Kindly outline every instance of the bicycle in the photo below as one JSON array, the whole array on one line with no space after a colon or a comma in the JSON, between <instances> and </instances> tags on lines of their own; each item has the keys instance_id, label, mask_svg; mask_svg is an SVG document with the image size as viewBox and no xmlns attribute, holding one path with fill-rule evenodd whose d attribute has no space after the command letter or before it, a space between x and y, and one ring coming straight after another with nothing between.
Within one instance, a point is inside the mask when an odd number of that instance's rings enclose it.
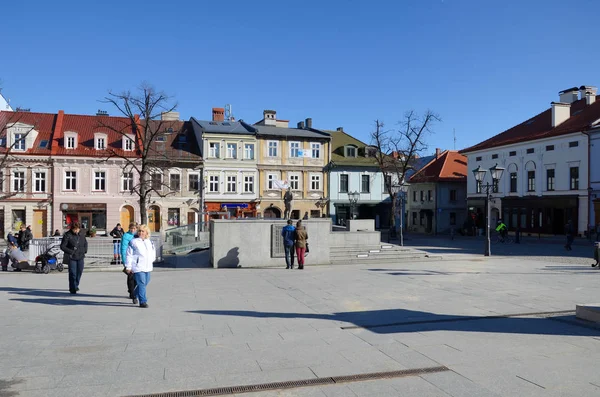
<instances>
[{"instance_id":1,"label":"bicycle","mask_svg":"<svg viewBox=\"0 0 600 397\"><path fill-rule=\"evenodd\" d=\"M506 244L510 244L514 242L513 238L508 235L508 234L504 237L502 237L502 235L498 233L496 233L492 239L491 242L494 244L500 244L498 243Z\"/></svg>"}]
</instances>

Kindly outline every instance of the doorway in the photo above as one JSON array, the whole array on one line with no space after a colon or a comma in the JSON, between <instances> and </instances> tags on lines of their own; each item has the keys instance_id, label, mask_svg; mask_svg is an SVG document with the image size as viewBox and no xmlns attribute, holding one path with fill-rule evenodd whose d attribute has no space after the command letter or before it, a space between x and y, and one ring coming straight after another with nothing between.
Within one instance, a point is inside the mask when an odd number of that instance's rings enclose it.
<instances>
[{"instance_id":1,"label":"doorway","mask_svg":"<svg viewBox=\"0 0 600 397\"><path fill-rule=\"evenodd\" d=\"M277 207L271 206L264 210L264 218L280 218L281 216L281 212Z\"/></svg>"},{"instance_id":2,"label":"doorway","mask_svg":"<svg viewBox=\"0 0 600 397\"><path fill-rule=\"evenodd\" d=\"M34 238L39 238L46 237L46 224L47 210L33 210L33 214L32 233Z\"/></svg>"},{"instance_id":3,"label":"doorway","mask_svg":"<svg viewBox=\"0 0 600 397\"><path fill-rule=\"evenodd\" d=\"M148 210L148 226L151 232L160 232L160 208L157 206L151 206Z\"/></svg>"},{"instance_id":4,"label":"doorway","mask_svg":"<svg viewBox=\"0 0 600 397\"><path fill-rule=\"evenodd\" d=\"M127 205L126 205L121 208L120 217L120 222L123 229L128 230L129 226L130 223L134 221L134 210L131 206Z\"/></svg>"},{"instance_id":5,"label":"doorway","mask_svg":"<svg viewBox=\"0 0 600 397\"><path fill-rule=\"evenodd\" d=\"M79 213L79 220L82 231L83 230L85 236L92 225L92 214L90 213Z\"/></svg>"}]
</instances>

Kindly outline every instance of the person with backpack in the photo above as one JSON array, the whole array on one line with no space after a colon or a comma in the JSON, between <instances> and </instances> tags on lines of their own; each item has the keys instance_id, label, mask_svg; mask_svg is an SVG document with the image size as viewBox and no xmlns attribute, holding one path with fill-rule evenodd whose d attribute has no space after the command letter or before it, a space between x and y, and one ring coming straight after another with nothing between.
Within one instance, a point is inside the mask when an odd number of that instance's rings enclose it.
<instances>
[{"instance_id":1,"label":"person with backpack","mask_svg":"<svg viewBox=\"0 0 600 397\"><path fill-rule=\"evenodd\" d=\"M287 221L287 225L282 228L281 234L283 241L285 253L286 269L294 269L294 254L295 232L296 228L292 225L292 221L291 219Z\"/></svg>"},{"instance_id":2,"label":"person with backpack","mask_svg":"<svg viewBox=\"0 0 600 397\"><path fill-rule=\"evenodd\" d=\"M120 250L121 258L123 266L123 271L127 276L127 286L129 297L129 299L132 299L134 304L138 303L136 296L134 294L136 284L134 276L132 272L128 272L126 267L127 251L128 247L130 243L137 235L137 223L133 222L129 224L129 228L128 232L124 233L121 241Z\"/></svg>"},{"instance_id":3,"label":"person with backpack","mask_svg":"<svg viewBox=\"0 0 600 397\"><path fill-rule=\"evenodd\" d=\"M64 234L62 239L60 248L64 253L63 263L68 264L69 280L69 290L71 294L76 294L79 289L79 285L84 267L84 259L88 249L88 245L84 233L81 232L80 222L73 222L69 231Z\"/></svg>"}]
</instances>

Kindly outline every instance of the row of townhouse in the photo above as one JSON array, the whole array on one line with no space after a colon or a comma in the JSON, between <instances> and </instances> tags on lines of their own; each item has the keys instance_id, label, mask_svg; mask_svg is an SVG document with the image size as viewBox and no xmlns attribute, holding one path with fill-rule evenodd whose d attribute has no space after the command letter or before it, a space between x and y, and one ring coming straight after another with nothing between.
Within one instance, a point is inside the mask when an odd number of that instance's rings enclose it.
<instances>
[{"instance_id":1,"label":"row of townhouse","mask_svg":"<svg viewBox=\"0 0 600 397\"><path fill-rule=\"evenodd\" d=\"M566 224L571 220L579 235L584 235L589 228L600 223L600 144L600 104L597 100L597 88L592 86L582 86L559 91L559 102L552 102L549 108L518 125L462 151L468 158L469 171L467 175L467 206L478 227L482 228L485 220L484 212L485 193L471 171L479 166L486 170L497 164L505 169L502 178L492 186L491 201L491 225L502 219L512 231L517 229L528 233L564 234ZM492 183L489 170L485 182Z\"/></svg>"},{"instance_id":2,"label":"row of townhouse","mask_svg":"<svg viewBox=\"0 0 600 397\"><path fill-rule=\"evenodd\" d=\"M313 128L311 118L290 129L288 120L278 120L275 111L265 110L261 120L251 125L243 121L225 120L223 108L214 108L212 119L181 121L176 113L164 115L164 119L150 122L160 123L161 131L152 142L159 170L151 175L149 182L156 193L147 202L148 223L152 231L159 231L228 214L239 217L282 217L285 209L284 196L288 188L293 196L291 218L331 216L339 220L350 217L348 193L355 190L361 192L357 214L362 217L389 216L389 208L381 173L377 168L368 146L342 131L324 131ZM22 224L31 225L36 237L47 236L57 229L62 232L75 220L81 221L84 229L95 228L99 234L108 233L116 223L127 224L132 220L140 221L139 199L132 191L139 182L139 175L126 167L127 161L139 159L138 142L129 119L104 114L86 115L2 111L0 115L0 152L9 154L0 173L0 231L3 235Z\"/></svg>"},{"instance_id":3,"label":"row of townhouse","mask_svg":"<svg viewBox=\"0 0 600 397\"><path fill-rule=\"evenodd\" d=\"M79 221L85 230L95 228L99 234L107 233L118 223L125 225L134 220L140 221L138 198L132 191L140 178L127 167L127 159L135 159L139 156L136 147L135 130L127 118L102 115L71 115L61 111L55 113L12 112L4 111L0 113L0 151L3 168L0 172L0 231L3 235L18 228L22 224L31 225L34 237L49 236L56 230L63 232L72 221ZM182 218L187 216L188 222L199 220L199 180L202 161L190 123L174 120L161 123L164 129L152 143L155 153L165 154L170 160L152 178L152 183L157 192L165 192L165 197L151 197L148 206L148 223L153 231L158 231L169 225L178 225ZM125 127L129 129L122 134L114 131Z\"/></svg>"}]
</instances>

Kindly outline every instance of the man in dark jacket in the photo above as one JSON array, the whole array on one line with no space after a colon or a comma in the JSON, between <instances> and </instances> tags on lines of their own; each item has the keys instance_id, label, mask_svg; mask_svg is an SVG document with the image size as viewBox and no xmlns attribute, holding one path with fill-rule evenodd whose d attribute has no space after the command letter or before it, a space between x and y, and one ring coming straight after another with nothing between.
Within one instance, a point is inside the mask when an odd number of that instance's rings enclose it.
<instances>
[{"instance_id":1,"label":"man in dark jacket","mask_svg":"<svg viewBox=\"0 0 600 397\"><path fill-rule=\"evenodd\" d=\"M88 248L87 241L84 234L81 231L80 225L77 221L71 225L71 229L64 234L61 243L61 250L66 254L62 262L68 264L69 278L69 290L71 294L76 294L79 289L79 284L84 268L84 259Z\"/></svg>"},{"instance_id":2,"label":"man in dark jacket","mask_svg":"<svg viewBox=\"0 0 600 397\"><path fill-rule=\"evenodd\" d=\"M26 228L25 224L20 225L20 230L17 237L18 247L23 251L25 251L29 249L29 244L33 237L32 233L30 229Z\"/></svg>"},{"instance_id":3,"label":"man in dark jacket","mask_svg":"<svg viewBox=\"0 0 600 397\"><path fill-rule=\"evenodd\" d=\"M286 225L282 230L281 234L283 238L284 248L285 251L286 269L293 269L294 265L294 252L295 232L295 228L292 224L292 220L288 220Z\"/></svg>"}]
</instances>

